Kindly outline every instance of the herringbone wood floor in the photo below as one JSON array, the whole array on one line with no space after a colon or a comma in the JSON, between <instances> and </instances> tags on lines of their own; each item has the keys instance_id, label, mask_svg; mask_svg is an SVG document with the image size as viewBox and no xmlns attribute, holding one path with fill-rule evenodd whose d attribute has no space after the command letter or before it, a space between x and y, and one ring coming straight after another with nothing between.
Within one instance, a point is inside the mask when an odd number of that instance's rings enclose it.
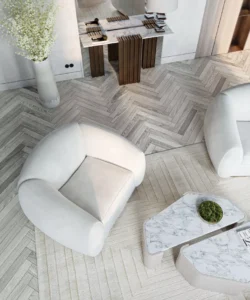
<instances>
[{"instance_id":1,"label":"herringbone wood floor","mask_svg":"<svg viewBox=\"0 0 250 300\"><path fill-rule=\"evenodd\" d=\"M208 104L219 91L228 87L250 81L250 51L244 51L230 54L159 66L153 69L142 70L141 83L124 86L117 85L117 76L112 67L108 68L106 76L94 79L86 78L58 83L61 99L61 104L57 109L51 110L44 109L36 102L37 94L34 88L9 91L0 93L0 239L0 299L38 299L38 292L36 258L34 239L34 228L22 213L16 194L17 179L23 164L27 156L38 141L52 130L62 124L74 121L98 124L112 129L126 137L148 154L203 141L202 126L205 112Z\"/></svg>"}]
</instances>

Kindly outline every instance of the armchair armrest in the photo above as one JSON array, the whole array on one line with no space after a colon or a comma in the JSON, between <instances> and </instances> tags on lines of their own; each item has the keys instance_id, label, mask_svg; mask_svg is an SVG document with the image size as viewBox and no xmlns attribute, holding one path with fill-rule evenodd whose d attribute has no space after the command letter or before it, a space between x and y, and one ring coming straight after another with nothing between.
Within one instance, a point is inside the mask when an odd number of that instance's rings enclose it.
<instances>
[{"instance_id":1,"label":"armchair armrest","mask_svg":"<svg viewBox=\"0 0 250 300\"><path fill-rule=\"evenodd\" d=\"M242 163L243 157L243 151L236 120L232 106L230 100L227 95L221 93L209 107L206 114L205 118L204 127L204 131L205 139L208 151L213 164L219 176L223 177L227 177L232 176L233 172L237 166Z\"/></svg>"},{"instance_id":2,"label":"armchair armrest","mask_svg":"<svg viewBox=\"0 0 250 300\"><path fill-rule=\"evenodd\" d=\"M47 235L56 241L78 252L92 256L96 256L102 249L104 241L104 228L102 223L87 212L82 209L66 198L48 183L42 180L33 179L24 182L20 185L18 193L21 206L25 214L31 222Z\"/></svg>"},{"instance_id":3,"label":"armchair armrest","mask_svg":"<svg viewBox=\"0 0 250 300\"><path fill-rule=\"evenodd\" d=\"M85 124L79 124L82 130L84 141L85 150L87 155L109 162L117 165L129 170L134 174L136 187L142 182L145 172L146 163L145 162L145 156L143 152L126 139L110 131L105 130L98 127L93 126Z\"/></svg>"}]
</instances>

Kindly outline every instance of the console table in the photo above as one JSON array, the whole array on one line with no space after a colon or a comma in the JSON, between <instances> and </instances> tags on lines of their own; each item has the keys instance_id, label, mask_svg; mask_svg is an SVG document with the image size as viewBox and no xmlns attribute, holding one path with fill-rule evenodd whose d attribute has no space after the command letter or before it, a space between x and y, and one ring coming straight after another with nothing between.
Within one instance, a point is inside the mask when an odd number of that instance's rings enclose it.
<instances>
[{"instance_id":1,"label":"console table","mask_svg":"<svg viewBox=\"0 0 250 300\"><path fill-rule=\"evenodd\" d=\"M109 22L106 20L99 20L99 24L100 26L107 36L107 41L93 42L91 38L88 36L86 26L83 22L79 24L79 31L81 44L83 48L88 48L89 50L91 73L92 77L103 76L105 73L103 47L104 45L108 45L108 57L109 61L119 61L119 83L120 85L129 83L140 82L140 76L141 68L150 68L155 66L155 62L157 43L157 38L173 33L170 28L166 25L165 32L156 33L154 29L148 29L143 25L143 21L147 19L142 14L137 16L130 16L128 20Z\"/></svg>"}]
</instances>

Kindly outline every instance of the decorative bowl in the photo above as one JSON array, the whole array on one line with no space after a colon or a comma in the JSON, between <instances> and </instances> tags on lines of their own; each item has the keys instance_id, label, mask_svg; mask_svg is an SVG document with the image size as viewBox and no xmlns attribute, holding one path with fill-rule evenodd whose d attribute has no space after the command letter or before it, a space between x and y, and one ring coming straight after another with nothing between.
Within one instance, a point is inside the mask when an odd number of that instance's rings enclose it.
<instances>
[{"instance_id":1,"label":"decorative bowl","mask_svg":"<svg viewBox=\"0 0 250 300\"><path fill-rule=\"evenodd\" d=\"M215 202L211 200L206 200L202 202L201 202L197 208L199 215L203 221L205 221L209 223L210 224L215 224L221 221L221 220L223 216L223 211L220 205Z\"/></svg>"}]
</instances>

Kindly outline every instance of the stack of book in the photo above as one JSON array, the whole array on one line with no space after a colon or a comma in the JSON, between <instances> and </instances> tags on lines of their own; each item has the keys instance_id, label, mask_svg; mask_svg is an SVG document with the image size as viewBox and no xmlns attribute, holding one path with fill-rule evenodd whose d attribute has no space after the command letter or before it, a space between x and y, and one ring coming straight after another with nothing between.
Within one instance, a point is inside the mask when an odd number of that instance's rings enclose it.
<instances>
[{"instance_id":1,"label":"stack of book","mask_svg":"<svg viewBox=\"0 0 250 300\"><path fill-rule=\"evenodd\" d=\"M146 12L148 13L144 14L145 18L148 19L154 19L154 13L152 12Z\"/></svg>"},{"instance_id":2,"label":"stack of book","mask_svg":"<svg viewBox=\"0 0 250 300\"><path fill-rule=\"evenodd\" d=\"M164 27L166 26L166 22L165 24L164 20L157 20L155 23L156 26L155 29L156 32L164 32L165 31Z\"/></svg>"},{"instance_id":3,"label":"stack of book","mask_svg":"<svg viewBox=\"0 0 250 300\"><path fill-rule=\"evenodd\" d=\"M156 32L165 32L164 26L165 28L166 24L164 20L166 20L166 16L165 13L156 13L156 17L155 19L155 14L152 12L147 12L144 16L146 17L144 18L148 19L155 20L155 24L154 28ZM146 27L148 28L147 25ZM144 25L146 25L145 23Z\"/></svg>"},{"instance_id":4,"label":"stack of book","mask_svg":"<svg viewBox=\"0 0 250 300\"><path fill-rule=\"evenodd\" d=\"M166 20L166 16L165 13L157 13L156 15L157 19L162 20Z\"/></svg>"}]
</instances>

